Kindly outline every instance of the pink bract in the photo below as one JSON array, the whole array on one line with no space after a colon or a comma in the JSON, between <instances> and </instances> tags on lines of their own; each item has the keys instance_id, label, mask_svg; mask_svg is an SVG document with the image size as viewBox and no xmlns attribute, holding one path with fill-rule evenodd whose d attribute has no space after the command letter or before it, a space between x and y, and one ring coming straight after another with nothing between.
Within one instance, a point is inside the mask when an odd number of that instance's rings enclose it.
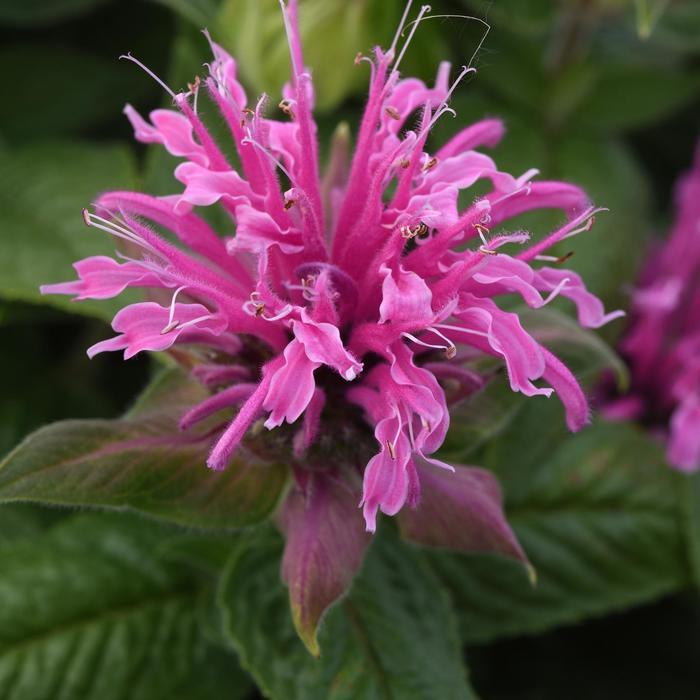
<instances>
[{"instance_id":1,"label":"pink bract","mask_svg":"<svg viewBox=\"0 0 700 700\"><path fill-rule=\"evenodd\" d=\"M283 10L291 51L291 82L283 89L280 120L266 115L273 111L266 96L251 104L236 77L236 62L215 42L208 76L185 92L172 95L176 110L156 109L146 121L130 105L124 110L140 142L159 144L184 161L174 170L183 190L166 198L125 191L103 193L85 219L127 243L120 261L98 256L75 263L78 281L43 287L43 292L73 294L79 299L113 297L129 287L149 288L172 300L143 302L123 308L113 320L117 336L91 347L89 354L122 348L126 356L187 344L200 362L193 375L208 386L224 389L183 416L183 429L223 409L236 408L236 414L214 442L207 465L220 471L259 418L269 430L290 422L299 425L289 457L300 465L324 431L328 402L339 402L365 419L376 437L376 452L364 469L361 501L367 531L375 531L378 510L390 515L421 503L421 490L432 508L451 489L475 489L473 497L455 498L450 512L483 507L482 527L502 527L483 504L499 504L500 495L491 475L477 470L471 475L432 457L442 444L450 422L445 386L459 400L481 387L482 379L470 364L477 357L492 356L505 365L511 389L529 396L559 394L570 430L579 430L588 420L587 400L572 373L524 329L516 313L502 310L495 300L516 294L531 308L541 308L557 295L573 301L581 325L595 329L621 313L607 314L576 273L558 267L556 257L544 255L553 244L590 228L596 211L582 190L565 183L534 180L535 169L516 176L500 171L493 160L475 149L497 145L505 129L497 118L468 126L433 153L426 144L434 123L448 111L451 94L470 69L464 68L450 85L450 64L441 63L433 87L399 74L398 30L393 46L357 60L369 68L369 93L349 166L343 161L348 139L339 130L324 177L320 178L317 128L312 116L314 93L310 73L304 68L294 1ZM534 209L561 209L565 220L557 230L533 244L525 232L505 233L500 227L511 218ZM197 94L205 91L228 126L230 145L215 141L197 112ZM313 481L319 499L342 490L329 476L297 476L299 488ZM462 209L458 195L480 181L490 182L490 191ZM199 212L214 206L227 216L224 230L217 232ZM437 543L450 526L433 519L430 540ZM464 534L457 536L475 543L489 540ZM420 530L412 516L409 530Z\"/></svg>"}]
</instances>

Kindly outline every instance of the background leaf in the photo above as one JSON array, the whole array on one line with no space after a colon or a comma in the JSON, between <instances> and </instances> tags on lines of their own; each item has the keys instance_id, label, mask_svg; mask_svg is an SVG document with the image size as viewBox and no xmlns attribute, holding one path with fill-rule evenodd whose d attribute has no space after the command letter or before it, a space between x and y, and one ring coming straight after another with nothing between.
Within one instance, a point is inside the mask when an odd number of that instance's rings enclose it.
<instances>
[{"instance_id":1,"label":"background leaf","mask_svg":"<svg viewBox=\"0 0 700 700\"><path fill-rule=\"evenodd\" d=\"M264 520L276 505L287 476L286 466L261 460L245 449L238 452L224 472L215 472L207 468L205 462L211 439L206 437L195 440L179 432L177 422L185 408L206 396L203 389L176 370L161 374L125 419L64 421L43 428L31 435L0 464L0 501L29 501L61 505L125 508L183 524L200 527L239 527Z\"/></svg>"},{"instance_id":2,"label":"background leaf","mask_svg":"<svg viewBox=\"0 0 700 700\"><path fill-rule=\"evenodd\" d=\"M64 296L40 296L38 287L42 284L73 279L75 274L71 263L88 255L113 254L116 245L109 235L84 226L80 212L93 201L97 193L103 190L134 187L134 165L129 151L119 146L102 146L72 143L46 143L2 151L0 163L0 295L12 299L44 303L78 313L88 313L108 320L124 302L107 301L74 303Z\"/></svg>"},{"instance_id":3,"label":"background leaf","mask_svg":"<svg viewBox=\"0 0 700 700\"><path fill-rule=\"evenodd\" d=\"M32 541L0 544L0 594L3 604L0 609L0 694L4 700L71 700L78 698L108 700L203 700L211 697L212 689L226 687L228 699L244 698L249 690L249 682L239 670L235 658L211 645L201 633L199 619L206 583L184 570L163 562L153 552L172 532L128 516L75 515Z\"/></svg>"},{"instance_id":4,"label":"background leaf","mask_svg":"<svg viewBox=\"0 0 700 700\"><path fill-rule=\"evenodd\" d=\"M103 120L117 118L126 101L133 102L148 94L152 86L139 72L132 70L115 56L107 59L98 53L44 42L23 42L4 46L0 50L0 66L13 66L24 78L14 84L12 99L6 102L0 127L0 133L13 143L35 138L38 133L44 139L59 137L94 126ZM94 191L82 206L88 204L98 191ZM38 89L37 84L49 85L51 89ZM41 162L37 162L37 167L41 169ZM55 99L58 93L62 99Z\"/></svg>"},{"instance_id":5,"label":"background leaf","mask_svg":"<svg viewBox=\"0 0 700 700\"><path fill-rule=\"evenodd\" d=\"M87 13L109 2L111 0L4 0L0 5L0 24L5 24L13 26L42 26L51 24Z\"/></svg>"},{"instance_id":6,"label":"background leaf","mask_svg":"<svg viewBox=\"0 0 700 700\"><path fill-rule=\"evenodd\" d=\"M600 423L564 440L560 408L550 401L536 401L477 457L481 464L496 471L504 488L507 515L539 576L535 589L523 588L521 570L509 562L486 557L469 558L443 553L427 555L457 600L463 640L482 643L503 636L534 633L557 625L641 603L684 587L689 580L685 535L678 502L679 477L666 467L661 450L654 442L630 426Z\"/></svg>"},{"instance_id":7,"label":"background leaf","mask_svg":"<svg viewBox=\"0 0 700 700\"><path fill-rule=\"evenodd\" d=\"M356 580L348 598L329 612L320 630L321 659L317 661L307 652L293 629L286 592L279 578L280 541L278 537L253 540L234 554L222 578L219 600L224 613L225 627L245 667L254 677L265 695L275 700L358 700L379 698L409 700L466 700L474 696L468 687L461 661L449 601L435 577L411 548L393 539L379 537L368 554L363 572Z\"/></svg>"}]
</instances>

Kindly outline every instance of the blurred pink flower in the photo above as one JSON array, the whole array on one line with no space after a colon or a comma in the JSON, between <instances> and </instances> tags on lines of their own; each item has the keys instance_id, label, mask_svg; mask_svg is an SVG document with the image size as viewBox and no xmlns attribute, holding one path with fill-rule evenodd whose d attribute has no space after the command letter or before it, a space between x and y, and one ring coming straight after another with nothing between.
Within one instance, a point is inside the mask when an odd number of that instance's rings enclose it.
<instances>
[{"instance_id":1,"label":"blurred pink flower","mask_svg":"<svg viewBox=\"0 0 700 700\"><path fill-rule=\"evenodd\" d=\"M630 394L608 404L603 411L608 417L620 419L642 418L659 428L667 442L667 459L672 466L685 472L700 469L700 143L697 148L694 167L679 180L676 190L676 219L667 241L656 246L649 257L634 297L630 328L620 347L632 366L632 386Z\"/></svg>"}]
</instances>

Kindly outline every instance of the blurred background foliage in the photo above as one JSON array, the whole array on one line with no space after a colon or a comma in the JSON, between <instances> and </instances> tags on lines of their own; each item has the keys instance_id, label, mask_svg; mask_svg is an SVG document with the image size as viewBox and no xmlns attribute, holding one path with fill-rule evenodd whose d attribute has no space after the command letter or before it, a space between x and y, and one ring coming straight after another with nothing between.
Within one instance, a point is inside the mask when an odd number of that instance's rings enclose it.
<instances>
[{"instance_id":1,"label":"blurred background foliage","mask_svg":"<svg viewBox=\"0 0 700 700\"><path fill-rule=\"evenodd\" d=\"M157 84L118 55L130 51L177 90L187 85L209 57L202 26L235 55L250 95L278 94L287 74L287 51L277 0L0 0L0 68L7 88L0 116L0 322L3 389L0 399L0 453L4 454L32 429L53 419L119 416L150 377L149 360L103 355L88 363L83 350L105 334L115 303L83 304L38 296L38 284L69 279L74 259L111 250L111 241L82 226L80 212L102 189L133 188L169 193L173 162L158 149L146 150L133 142L130 127L119 111L127 100L144 113L168 102ZM564 442L559 409L517 405L518 421L506 426L502 419L512 409L496 394L455 420L464 430L452 436L447 453L494 468L504 481L511 518L541 574L538 593L524 592L510 564L435 555L433 564L451 591L474 686L485 700L696 698L700 689L700 605L695 591L698 552L683 553L697 541L696 486L667 473L659 455L635 433L612 433L599 424L578 441ZM572 265L609 306L625 305L650 237L663 231L670 221L673 181L689 164L700 127L700 1L691 0L433 0L433 18L421 25L403 68L430 81L440 60L474 65L479 72L458 90L452 104L459 116L442 120L433 138L438 142L467 122L493 115L503 117L509 131L494 155L500 166L517 174L536 166L545 178L563 178L584 186L598 205L606 207L591 232L574 239ZM326 142L339 119L355 123L362 106L368 70L353 58L378 43L388 44L403 9L403 0L301 0L302 31L315 80L321 135ZM47 546L93 565L88 554L71 550L66 540L72 529L110 527L107 520L84 526L59 512L4 506L0 539L22 538L11 554L23 561L41 556L31 537L45 537ZM186 647L194 675L216 683L226 661L200 666L207 647ZM539 235L555 222L541 215L523 218L523 225ZM209 594L188 578L177 585L199 601ZM8 636L0 632L0 689L7 663ZM41 699L16 681L8 700ZM155 573L137 585L150 595L158 595ZM127 526L121 547L148 547L150 542L136 543ZM240 693L230 697L256 697L238 670ZM196 698L184 677L175 697ZM614 342L624 323L605 330L606 340ZM137 697L162 697L146 683ZM97 570L109 580L109 563L97 561ZM615 564L618 544L630 557ZM651 471L635 472L642 461ZM577 550L591 555L574 561ZM688 507L679 513L678 498Z\"/></svg>"}]
</instances>

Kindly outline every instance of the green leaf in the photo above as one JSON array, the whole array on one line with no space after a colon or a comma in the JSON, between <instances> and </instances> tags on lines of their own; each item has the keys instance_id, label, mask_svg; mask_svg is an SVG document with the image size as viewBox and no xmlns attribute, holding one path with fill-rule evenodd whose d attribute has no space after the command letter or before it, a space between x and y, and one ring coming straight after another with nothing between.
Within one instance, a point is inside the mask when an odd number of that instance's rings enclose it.
<instances>
[{"instance_id":1,"label":"green leaf","mask_svg":"<svg viewBox=\"0 0 700 700\"><path fill-rule=\"evenodd\" d=\"M0 65L7 73L21 67L23 79L14 86L12 99L6 101L0 131L12 144L19 140L58 137L91 127L106 117L110 118L120 113L126 98L133 102L148 92L150 85L138 72L129 70L114 56L111 60L93 52L43 42L4 45L0 51ZM52 86L42 90L41 85Z\"/></svg>"},{"instance_id":2,"label":"green leaf","mask_svg":"<svg viewBox=\"0 0 700 700\"><path fill-rule=\"evenodd\" d=\"M115 245L108 235L85 227L80 212L103 190L128 188L134 185L133 159L124 147L65 143L47 143L3 151L0 166L0 295L13 299L49 304L78 313L85 313L108 319L124 304L112 301L72 303L66 296L40 296L39 285L76 278L71 263L88 255L113 254Z\"/></svg>"},{"instance_id":3,"label":"green leaf","mask_svg":"<svg viewBox=\"0 0 700 700\"><path fill-rule=\"evenodd\" d=\"M674 112L700 93L700 72L686 71L679 67L664 68L642 64L627 65L603 65L599 67L597 78L587 96L577 107L567 128L608 131L630 130L651 124Z\"/></svg>"},{"instance_id":4,"label":"green leaf","mask_svg":"<svg viewBox=\"0 0 700 700\"><path fill-rule=\"evenodd\" d=\"M67 519L42 536L13 544L0 544L0 596L3 602L0 612L0 696L5 700L72 700L76 698L107 700L202 700L213 697L243 698L251 687L232 656L213 646L202 634L200 619L207 582L160 560L154 550L171 535L171 530L127 516L84 514Z\"/></svg>"},{"instance_id":5,"label":"green leaf","mask_svg":"<svg viewBox=\"0 0 700 700\"><path fill-rule=\"evenodd\" d=\"M0 546L6 543L35 536L41 533L50 525L62 517L62 514L57 511L26 504L2 504L0 508Z\"/></svg>"},{"instance_id":6,"label":"green leaf","mask_svg":"<svg viewBox=\"0 0 700 700\"><path fill-rule=\"evenodd\" d=\"M656 443L629 425L597 423L574 436L565 435L560 408L552 402L529 399L533 403L479 457L481 465L493 469L500 479L506 496L506 513L539 576L534 590L523 585L520 568L504 560L485 557L466 558L447 554L430 554L430 560L452 591L458 608L463 639L468 642L485 642L501 637L530 633L649 601L687 585L689 577L683 528L678 501L678 476L669 470Z\"/></svg>"},{"instance_id":7,"label":"green leaf","mask_svg":"<svg viewBox=\"0 0 700 700\"><path fill-rule=\"evenodd\" d=\"M348 598L330 611L323 623L319 637L322 656L317 660L308 653L297 636L292 625L286 591L280 582L279 561L281 550L279 537L251 540L235 553L222 577L219 600L224 614L225 628L244 666L251 673L266 696L275 700L359 700L380 698L402 700L465 700L474 697L466 681L448 598L439 583L414 549L391 538L379 537L368 554L364 569L355 582Z\"/></svg>"},{"instance_id":8,"label":"green leaf","mask_svg":"<svg viewBox=\"0 0 700 700\"><path fill-rule=\"evenodd\" d=\"M206 467L205 461L212 437L179 432L177 421L186 408L206 396L203 389L175 369L158 377L133 409L123 419L62 421L41 429L31 435L0 463L0 502L27 501L60 505L130 509L173 522L199 527L240 527L264 520L275 507L285 483L287 471L285 465L263 461L244 448L236 455L224 472L214 472Z\"/></svg>"},{"instance_id":9,"label":"green leaf","mask_svg":"<svg viewBox=\"0 0 700 700\"><path fill-rule=\"evenodd\" d=\"M700 474L696 473L679 475L682 512L688 546L689 558L693 582L696 587L700 587Z\"/></svg>"},{"instance_id":10,"label":"green leaf","mask_svg":"<svg viewBox=\"0 0 700 700\"><path fill-rule=\"evenodd\" d=\"M6 24L11 26L30 27L46 26L87 13L107 3L111 0L4 0L0 5L0 24Z\"/></svg>"}]
</instances>

